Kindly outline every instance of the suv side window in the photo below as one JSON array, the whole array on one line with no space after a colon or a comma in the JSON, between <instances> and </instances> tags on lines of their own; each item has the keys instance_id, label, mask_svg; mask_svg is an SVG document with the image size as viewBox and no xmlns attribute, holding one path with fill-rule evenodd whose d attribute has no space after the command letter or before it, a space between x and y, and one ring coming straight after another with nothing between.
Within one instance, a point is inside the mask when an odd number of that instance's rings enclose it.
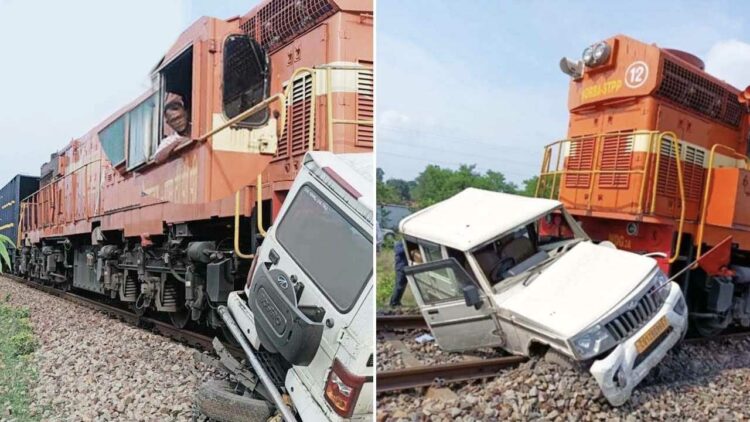
<instances>
[{"instance_id":1,"label":"suv side window","mask_svg":"<svg viewBox=\"0 0 750 422\"><path fill-rule=\"evenodd\" d=\"M406 273L411 275L418 289L423 302L427 304L463 299L463 287L471 283L470 279L466 272L454 258L448 259L407 268Z\"/></svg>"}]
</instances>

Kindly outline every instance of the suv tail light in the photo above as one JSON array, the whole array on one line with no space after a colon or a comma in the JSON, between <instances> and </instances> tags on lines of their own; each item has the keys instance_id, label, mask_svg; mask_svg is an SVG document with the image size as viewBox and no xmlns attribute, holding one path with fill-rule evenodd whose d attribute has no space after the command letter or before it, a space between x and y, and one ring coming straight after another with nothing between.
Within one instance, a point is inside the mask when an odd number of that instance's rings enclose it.
<instances>
[{"instance_id":1,"label":"suv tail light","mask_svg":"<svg viewBox=\"0 0 750 422\"><path fill-rule=\"evenodd\" d=\"M325 399L329 403L336 413L343 417L351 417L356 403L363 385L366 381L366 377L353 374L348 371L338 359L335 359L327 380L325 390Z\"/></svg>"}]
</instances>

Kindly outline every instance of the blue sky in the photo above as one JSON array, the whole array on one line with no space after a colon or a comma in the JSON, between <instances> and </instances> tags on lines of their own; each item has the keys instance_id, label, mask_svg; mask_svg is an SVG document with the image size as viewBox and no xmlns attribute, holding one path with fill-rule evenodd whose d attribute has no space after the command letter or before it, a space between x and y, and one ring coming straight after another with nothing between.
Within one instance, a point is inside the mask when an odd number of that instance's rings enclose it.
<instances>
[{"instance_id":1,"label":"blue sky","mask_svg":"<svg viewBox=\"0 0 750 422\"><path fill-rule=\"evenodd\" d=\"M201 16L205 15L226 18L247 12L258 2L253 0L157 0L100 0L0 0L0 131L2 138L0 152L0 187L18 173L38 175L41 164L71 140L84 134L99 122L146 90L149 85L148 73L184 29Z\"/></svg>"},{"instance_id":2,"label":"blue sky","mask_svg":"<svg viewBox=\"0 0 750 422\"><path fill-rule=\"evenodd\" d=\"M566 135L568 77L559 70L558 63L562 55L578 59L585 46L619 33L665 47L685 50L702 57L711 73L741 88L750 84L750 1L638 1L616 2L588 1L497 1L377 0L377 165L385 170L386 178L414 178L429 162L453 168L461 163L476 164L480 170L494 169L504 172L509 179L519 182L538 173L543 145Z\"/></svg>"}]
</instances>

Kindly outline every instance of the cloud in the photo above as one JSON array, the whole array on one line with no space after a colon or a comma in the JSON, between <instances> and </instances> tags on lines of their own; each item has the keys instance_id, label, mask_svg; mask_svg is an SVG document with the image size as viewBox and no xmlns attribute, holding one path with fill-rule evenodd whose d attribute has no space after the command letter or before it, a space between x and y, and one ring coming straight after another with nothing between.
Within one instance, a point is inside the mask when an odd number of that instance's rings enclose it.
<instances>
[{"instance_id":1,"label":"cloud","mask_svg":"<svg viewBox=\"0 0 750 422\"><path fill-rule=\"evenodd\" d=\"M739 89L743 89L750 84L750 44L736 39L730 39L717 42L712 46L706 56L706 71L716 77L724 80Z\"/></svg>"}]
</instances>

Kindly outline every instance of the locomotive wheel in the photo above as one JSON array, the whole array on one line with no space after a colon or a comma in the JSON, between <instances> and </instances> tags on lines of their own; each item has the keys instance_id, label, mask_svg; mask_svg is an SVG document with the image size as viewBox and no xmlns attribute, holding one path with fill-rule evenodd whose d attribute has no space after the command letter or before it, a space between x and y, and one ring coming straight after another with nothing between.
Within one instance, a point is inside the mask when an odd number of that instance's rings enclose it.
<instances>
[{"instance_id":1,"label":"locomotive wheel","mask_svg":"<svg viewBox=\"0 0 750 422\"><path fill-rule=\"evenodd\" d=\"M720 320L717 318L693 318L692 325L695 331L699 336L704 337L714 337L720 334L727 326L725 322Z\"/></svg>"},{"instance_id":2,"label":"locomotive wheel","mask_svg":"<svg viewBox=\"0 0 750 422\"><path fill-rule=\"evenodd\" d=\"M132 311L139 317L141 317L145 315L146 311L146 309L141 307L142 308L137 307L136 305L137 301L136 303L131 303L129 306Z\"/></svg>"},{"instance_id":3,"label":"locomotive wheel","mask_svg":"<svg viewBox=\"0 0 750 422\"><path fill-rule=\"evenodd\" d=\"M170 312L169 315L171 321L174 326L179 329L184 329L190 321L190 317L191 315L190 311L186 308L182 307L176 312Z\"/></svg>"}]
</instances>

